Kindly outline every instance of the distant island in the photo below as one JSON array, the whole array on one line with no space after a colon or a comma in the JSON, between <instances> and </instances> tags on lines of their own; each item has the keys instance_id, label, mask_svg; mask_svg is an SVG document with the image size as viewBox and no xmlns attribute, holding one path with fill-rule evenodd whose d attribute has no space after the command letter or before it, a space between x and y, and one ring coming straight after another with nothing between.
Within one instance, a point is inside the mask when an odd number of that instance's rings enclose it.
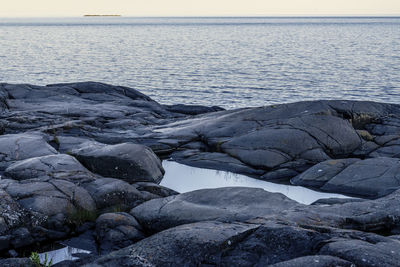
<instances>
[{"instance_id":1,"label":"distant island","mask_svg":"<svg viewBox=\"0 0 400 267\"><path fill-rule=\"evenodd\" d=\"M115 15L113 14L109 15L93 14L87 14L83 16L86 17L121 17L121 15Z\"/></svg>"}]
</instances>

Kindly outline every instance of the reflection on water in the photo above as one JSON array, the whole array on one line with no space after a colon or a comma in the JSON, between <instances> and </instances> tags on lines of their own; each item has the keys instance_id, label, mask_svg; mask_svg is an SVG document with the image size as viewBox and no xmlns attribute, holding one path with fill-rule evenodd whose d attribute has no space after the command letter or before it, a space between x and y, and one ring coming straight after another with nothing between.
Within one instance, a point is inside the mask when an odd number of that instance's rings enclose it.
<instances>
[{"instance_id":1,"label":"reflection on water","mask_svg":"<svg viewBox=\"0 0 400 267\"><path fill-rule=\"evenodd\" d=\"M163 166L166 172L163 179L161 185L168 187L182 193L205 188L213 188L237 186L260 188L270 192L276 192L281 193L294 200L304 204L310 204L319 199L326 198L349 198L346 196L338 194L317 192L300 186L277 184L259 180L242 175L228 172L205 169L192 167L170 161L163 161Z\"/></svg>"},{"instance_id":2,"label":"reflection on water","mask_svg":"<svg viewBox=\"0 0 400 267\"><path fill-rule=\"evenodd\" d=\"M48 263L51 259L52 260L52 264L55 264L63 261L70 260L77 260L78 258L73 256L74 254L81 253L85 253L89 255L90 251L80 249L67 246L61 249L59 249L39 254L40 259L41 263L45 262L46 253L47 255Z\"/></svg>"}]
</instances>

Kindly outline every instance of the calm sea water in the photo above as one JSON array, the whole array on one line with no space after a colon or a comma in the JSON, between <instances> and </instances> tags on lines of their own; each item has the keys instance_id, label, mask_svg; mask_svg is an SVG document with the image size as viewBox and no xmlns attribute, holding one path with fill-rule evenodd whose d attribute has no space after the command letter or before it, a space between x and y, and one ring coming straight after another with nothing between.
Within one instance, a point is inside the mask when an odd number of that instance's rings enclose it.
<instances>
[{"instance_id":1,"label":"calm sea water","mask_svg":"<svg viewBox=\"0 0 400 267\"><path fill-rule=\"evenodd\" d=\"M163 103L185 103L223 106L227 108L263 105L317 99L358 99L400 103L400 18L123 18L81 18L55 19L0 19L0 82L42 84L92 80L134 87Z\"/></svg>"}]
</instances>

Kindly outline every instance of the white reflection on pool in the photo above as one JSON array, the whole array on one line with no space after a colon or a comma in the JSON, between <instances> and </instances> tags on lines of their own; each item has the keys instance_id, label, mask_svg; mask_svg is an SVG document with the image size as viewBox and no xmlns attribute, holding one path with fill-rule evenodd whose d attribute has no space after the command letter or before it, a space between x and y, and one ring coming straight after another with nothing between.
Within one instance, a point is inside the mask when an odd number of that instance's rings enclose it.
<instances>
[{"instance_id":1,"label":"white reflection on pool","mask_svg":"<svg viewBox=\"0 0 400 267\"><path fill-rule=\"evenodd\" d=\"M323 193L308 189L304 187L298 186L279 184L258 180L244 175L236 174L229 172L198 168L185 165L170 161L164 160L163 165L165 172L164 177L160 184L163 186L170 188L178 192L183 193L200 189L211 188L230 187L235 186L261 188L270 192L279 192L300 203L306 204L310 204L319 199L326 198L350 198L344 195L329 193Z\"/></svg>"},{"instance_id":2,"label":"white reflection on pool","mask_svg":"<svg viewBox=\"0 0 400 267\"><path fill-rule=\"evenodd\" d=\"M73 256L73 254L80 253L90 254L90 251L80 249L67 246L63 248L39 254L40 260L42 264L44 264L46 255L47 253L47 259L49 263L51 259L53 265L60 262L68 260L77 260L78 258Z\"/></svg>"}]
</instances>

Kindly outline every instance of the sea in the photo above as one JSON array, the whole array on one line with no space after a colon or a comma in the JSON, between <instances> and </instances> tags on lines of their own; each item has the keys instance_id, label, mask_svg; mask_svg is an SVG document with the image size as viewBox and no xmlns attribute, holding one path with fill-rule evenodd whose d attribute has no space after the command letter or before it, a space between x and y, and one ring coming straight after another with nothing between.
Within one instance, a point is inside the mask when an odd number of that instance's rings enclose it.
<instances>
[{"instance_id":1,"label":"sea","mask_svg":"<svg viewBox=\"0 0 400 267\"><path fill-rule=\"evenodd\" d=\"M44 85L55 83L85 81L95 81L132 87L148 95L162 104L185 104L218 105L227 109L321 99L337 99L368 100L381 102L400 103L400 17L174 17L162 18L128 17L78 17L74 18L0 18L0 82Z\"/></svg>"}]
</instances>

